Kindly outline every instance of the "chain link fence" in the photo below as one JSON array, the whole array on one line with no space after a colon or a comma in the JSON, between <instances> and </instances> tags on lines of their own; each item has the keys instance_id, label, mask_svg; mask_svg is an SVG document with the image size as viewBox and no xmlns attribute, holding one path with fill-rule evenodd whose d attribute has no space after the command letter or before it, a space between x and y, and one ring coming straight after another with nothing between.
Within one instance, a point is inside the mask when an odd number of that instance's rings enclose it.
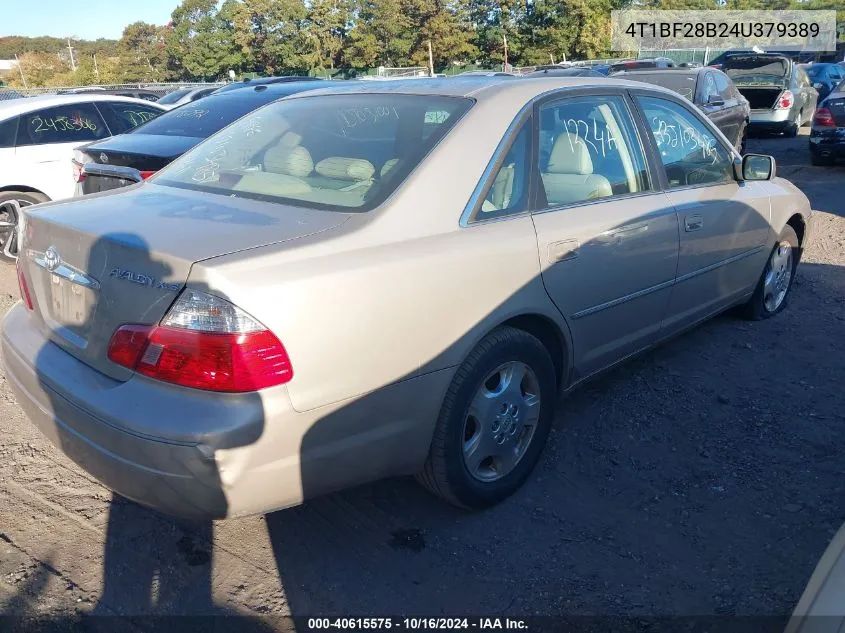
<instances>
[{"instance_id":1,"label":"chain link fence","mask_svg":"<svg viewBox=\"0 0 845 633\"><path fill-rule=\"evenodd\" d=\"M16 88L0 87L0 101L5 100L44 95L89 93L94 94L102 93L119 94L124 93L124 96L133 96L132 93L144 92L153 94L159 97L179 89L185 89L221 86L225 83L183 82L177 83L133 83L86 86L46 87L38 88Z\"/></svg>"}]
</instances>

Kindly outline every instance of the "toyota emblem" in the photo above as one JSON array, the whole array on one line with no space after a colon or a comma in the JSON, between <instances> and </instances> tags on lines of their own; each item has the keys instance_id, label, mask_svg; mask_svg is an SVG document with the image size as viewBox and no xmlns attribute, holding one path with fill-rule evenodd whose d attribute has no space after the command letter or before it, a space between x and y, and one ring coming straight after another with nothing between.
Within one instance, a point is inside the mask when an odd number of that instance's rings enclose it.
<instances>
[{"instance_id":1,"label":"toyota emblem","mask_svg":"<svg viewBox=\"0 0 845 633\"><path fill-rule=\"evenodd\" d=\"M56 270L61 263L61 259L55 247L51 246L46 251L44 254L44 262L48 270L52 272Z\"/></svg>"},{"instance_id":2,"label":"toyota emblem","mask_svg":"<svg viewBox=\"0 0 845 633\"><path fill-rule=\"evenodd\" d=\"M107 164L109 162L108 157L105 153L101 153L99 157L101 163Z\"/></svg>"}]
</instances>

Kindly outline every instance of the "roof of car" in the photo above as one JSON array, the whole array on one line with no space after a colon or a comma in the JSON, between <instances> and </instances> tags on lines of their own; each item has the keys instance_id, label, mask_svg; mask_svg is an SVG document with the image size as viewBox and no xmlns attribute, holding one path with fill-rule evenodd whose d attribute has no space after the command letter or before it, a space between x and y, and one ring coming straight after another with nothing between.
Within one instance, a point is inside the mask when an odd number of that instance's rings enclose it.
<instances>
[{"instance_id":1,"label":"roof of car","mask_svg":"<svg viewBox=\"0 0 845 633\"><path fill-rule=\"evenodd\" d=\"M574 88L590 86L617 86L643 89L643 83L629 80L603 77L538 77L527 80L512 81L498 77L476 75L471 77L431 78L358 82L336 82L338 87L323 87L290 97L301 98L340 93L356 93L387 94L392 93L434 96L471 97L480 101L505 96L519 100L527 101L542 93L561 88ZM654 90L675 94L658 86L653 86Z\"/></svg>"},{"instance_id":2,"label":"roof of car","mask_svg":"<svg viewBox=\"0 0 845 633\"><path fill-rule=\"evenodd\" d=\"M673 68L646 68L627 71L619 71L612 76L615 78L621 78L625 76L634 77L639 77L647 75L666 76L678 76L687 75L692 76L697 75L705 71L715 71L722 72L715 68L707 67L675 67Z\"/></svg>"},{"instance_id":3,"label":"roof of car","mask_svg":"<svg viewBox=\"0 0 845 633\"><path fill-rule=\"evenodd\" d=\"M106 94L93 91L84 93L61 95L45 95L0 101L0 119L26 113L39 109L53 106L70 105L78 103L84 103L110 101L131 102L146 106L159 107L153 102L137 98Z\"/></svg>"}]
</instances>

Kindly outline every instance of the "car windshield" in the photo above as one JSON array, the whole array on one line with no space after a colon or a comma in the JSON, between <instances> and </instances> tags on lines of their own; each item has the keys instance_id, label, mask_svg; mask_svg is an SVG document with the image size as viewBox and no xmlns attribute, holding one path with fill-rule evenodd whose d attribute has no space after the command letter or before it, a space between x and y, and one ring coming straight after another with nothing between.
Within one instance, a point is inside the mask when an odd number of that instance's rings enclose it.
<instances>
[{"instance_id":1,"label":"car windshield","mask_svg":"<svg viewBox=\"0 0 845 633\"><path fill-rule=\"evenodd\" d=\"M158 102L162 104L171 104L175 103L184 96L190 92L190 89L183 89L171 92L161 98Z\"/></svg>"},{"instance_id":2,"label":"car windshield","mask_svg":"<svg viewBox=\"0 0 845 633\"><path fill-rule=\"evenodd\" d=\"M692 101L694 100L696 85L696 75L683 73L677 74L672 71L667 71L659 73L632 73L630 78L656 85L669 89Z\"/></svg>"},{"instance_id":3,"label":"car windshield","mask_svg":"<svg viewBox=\"0 0 845 633\"><path fill-rule=\"evenodd\" d=\"M366 211L381 203L405 178L473 102L467 98L389 94L328 95L280 101L250 114L195 148L163 170L154 179L154 183L233 196L288 203L321 209Z\"/></svg>"},{"instance_id":4,"label":"car windshield","mask_svg":"<svg viewBox=\"0 0 845 633\"><path fill-rule=\"evenodd\" d=\"M270 101L282 97L277 93L264 92L258 93L252 92L240 95L227 95L211 97L178 107L137 128L131 132L141 134L206 138L247 113Z\"/></svg>"}]
</instances>

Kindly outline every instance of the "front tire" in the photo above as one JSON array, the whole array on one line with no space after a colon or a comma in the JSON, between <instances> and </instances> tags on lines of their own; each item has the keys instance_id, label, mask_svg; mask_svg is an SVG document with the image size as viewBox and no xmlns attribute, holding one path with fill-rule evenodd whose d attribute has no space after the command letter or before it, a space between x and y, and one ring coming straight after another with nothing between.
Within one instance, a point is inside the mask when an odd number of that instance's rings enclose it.
<instances>
[{"instance_id":1,"label":"front tire","mask_svg":"<svg viewBox=\"0 0 845 633\"><path fill-rule=\"evenodd\" d=\"M792 227L787 224L782 231L772 251L752 297L744 307L744 316L750 320L760 320L772 317L786 307L789 295L800 258L800 247L797 235Z\"/></svg>"},{"instance_id":2,"label":"front tire","mask_svg":"<svg viewBox=\"0 0 845 633\"><path fill-rule=\"evenodd\" d=\"M509 327L501 327L491 333L480 342L458 369L448 390L437 421L428 458L417 478L422 485L448 502L466 509L480 509L495 505L515 492L526 480L538 461L551 428L557 396L555 369L548 351L538 339L524 331Z\"/></svg>"}]
</instances>

